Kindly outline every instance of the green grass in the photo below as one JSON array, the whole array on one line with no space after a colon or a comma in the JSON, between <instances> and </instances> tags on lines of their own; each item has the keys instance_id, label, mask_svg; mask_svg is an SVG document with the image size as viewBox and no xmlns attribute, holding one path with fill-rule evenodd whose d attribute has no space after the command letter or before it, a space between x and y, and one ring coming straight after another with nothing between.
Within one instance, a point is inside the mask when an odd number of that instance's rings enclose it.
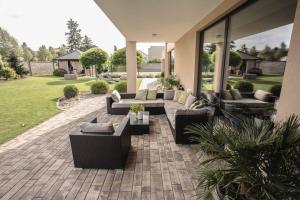
<instances>
[{"instance_id":1,"label":"green grass","mask_svg":"<svg viewBox=\"0 0 300 200\"><path fill-rule=\"evenodd\" d=\"M43 77L30 77L23 79L4 82L0 82L0 92L1 96L0 101L0 144L1 144L13 138L17 135L22 133L32 127L33 127L51 117L59 112L56 107L56 102L58 97L63 96L63 88L67 85L76 85L80 91L90 91L90 85L96 80L93 78L81 78L77 80L64 80L63 78L51 76L45 76ZM110 83L110 89L113 89L114 85ZM139 87L140 81L139 79L137 84Z\"/></svg>"}]
</instances>

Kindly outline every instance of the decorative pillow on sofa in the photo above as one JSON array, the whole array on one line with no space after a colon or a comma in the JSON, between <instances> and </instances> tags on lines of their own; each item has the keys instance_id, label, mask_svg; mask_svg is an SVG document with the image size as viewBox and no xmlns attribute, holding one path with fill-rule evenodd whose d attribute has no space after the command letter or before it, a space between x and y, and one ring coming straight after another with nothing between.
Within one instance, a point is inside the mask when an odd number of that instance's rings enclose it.
<instances>
[{"instance_id":1,"label":"decorative pillow on sofa","mask_svg":"<svg viewBox=\"0 0 300 200\"><path fill-rule=\"evenodd\" d=\"M148 90L147 95L147 100L156 100L157 94L157 90Z\"/></svg>"},{"instance_id":2,"label":"decorative pillow on sofa","mask_svg":"<svg viewBox=\"0 0 300 200\"><path fill-rule=\"evenodd\" d=\"M114 90L111 94L111 99L112 97L113 101L118 103L121 99L121 97L118 91L116 90Z\"/></svg>"},{"instance_id":3,"label":"decorative pillow on sofa","mask_svg":"<svg viewBox=\"0 0 300 200\"><path fill-rule=\"evenodd\" d=\"M228 90L223 90L222 93L222 98L225 100L232 100L233 98L230 91Z\"/></svg>"},{"instance_id":4,"label":"decorative pillow on sofa","mask_svg":"<svg viewBox=\"0 0 300 200\"><path fill-rule=\"evenodd\" d=\"M85 122L80 125L81 131L81 132L86 133L91 133L108 134L113 134L114 132L114 128L112 123L93 123Z\"/></svg>"},{"instance_id":5,"label":"decorative pillow on sofa","mask_svg":"<svg viewBox=\"0 0 300 200\"><path fill-rule=\"evenodd\" d=\"M189 93L188 93L184 91L183 91L180 96L177 102L184 105L185 104L187 99L189 95Z\"/></svg>"},{"instance_id":6,"label":"decorative pillow on sofa","mask_svg":"<svg viewBox=\"0 0 300 200\"><path fill-rule=\"evenodd\" d=\"M141 89L143 90L138 90L135 97L136 100L147 100L147 96L148 90L146 89Z\"/></svg>"},{"instance_id":7,"label":"decorative pillow on sofa","mask_svg":"<svg viewBox=\"0 0 300 200\"><path fill-rule=\"evenodd\" d=\"M179 98L181 95L181 93L184 91L179 90L175 90L175 92L173 100L177 102Z\"/></svg>"},{"instance_id":8,"label":"decorative pillow on sofa","mask_svg":"<svg viewBox=\"0 0 300 200\"><path fill-rule=\"evenodd\" d=\"M254 95L254 97L258 100L266 102L270 101L271 97L272 99L272 94L268 92L261 90L257 90Z\"/></svg>"},{"instance_id":9,"label":"decorative pillow on sofa","mask_svg":"<svg viewBox=\"0 0 300 200\"><path fill-rule=\"evenodd\" d=\"M232 96L233 99L236 100L242 99L242 96L240 92L238 92L240 91L236 89L232 89L231 91L230 89L230 92Z\"/></svg>"},{"instance_id":10,"label":"decorative pillow on sofa","mask_svg":"<svg viewBox=\"0 0 300 200\"><path fill-rule=\"evenodd\" d=\"M185 105L186 108L191 108L192 104L196 101L197 98L194 96L190 94L189 94L186 100Z\"/></svg>"}]
</instances>

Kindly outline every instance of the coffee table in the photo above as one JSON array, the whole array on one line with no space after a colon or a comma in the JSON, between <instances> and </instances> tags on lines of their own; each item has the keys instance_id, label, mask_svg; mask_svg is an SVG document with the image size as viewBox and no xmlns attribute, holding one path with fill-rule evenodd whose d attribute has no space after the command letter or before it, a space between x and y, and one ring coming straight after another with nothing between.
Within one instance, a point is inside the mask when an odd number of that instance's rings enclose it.
<instances>
[{"instance_id":1,"label":"coffee table","mask_svg":"<svg viewBox=\"0 0 300 200\"><path fill-rule=\"evenodd\" d=\"M128 129L129 133L132 135L138 135L149 134L150 115L149 111L143 111L143 116L147 116L140 120L138 119L133 122L130 121L130 123Z\"/></svg>"}]
</instances>

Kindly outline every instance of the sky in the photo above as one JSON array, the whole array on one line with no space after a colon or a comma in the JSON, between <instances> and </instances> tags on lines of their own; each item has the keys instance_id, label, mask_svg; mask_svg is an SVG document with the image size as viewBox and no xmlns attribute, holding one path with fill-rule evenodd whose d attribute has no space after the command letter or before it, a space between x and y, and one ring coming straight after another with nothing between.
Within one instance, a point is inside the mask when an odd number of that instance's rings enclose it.
<instances>
[{"instance_id":1,"label":"sky","mask_svg":"<svg viewBox=\"0 0 300 200\"><path fill-rule=\"evenodd\" d=\"M115 45L119 48L125 47L125 39L123 36L96 4L93 0L0 0L0 26L6 30L18 40L19 44L26 42L33 50L37 50L42 45L57 47L66 42L66 38L65 33L67 30L66 22L71 18L77 21L82 31L82 35L88 35L96 45L111 54ZM164 45L159 43L138 43L137 48L147 53L149 45Z\"/></svg>"}]
</instances>

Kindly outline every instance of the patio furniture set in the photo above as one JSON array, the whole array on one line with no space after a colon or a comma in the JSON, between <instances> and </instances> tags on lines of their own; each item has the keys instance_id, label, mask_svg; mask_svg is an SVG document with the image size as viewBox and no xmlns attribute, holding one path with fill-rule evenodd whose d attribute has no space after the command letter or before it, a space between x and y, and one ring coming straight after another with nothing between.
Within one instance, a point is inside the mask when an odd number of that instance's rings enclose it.
<instances>
[{"instance_id":1,"label":"patio furniture set","mask_svg":"<svg viewBox=\"0 0 300 200\"><path fill-rule=\"evenodd\" d=\"M189 135L185 134L184 128L189 125L195 123L205 123L212 122L215 115L215 107L210 104L205 103L202 98L198 99L188 92L177 90L172 94L157 93L156 91L140 90L135 93L120 94L116 91L106 97L107 113L113 115L125 115L115 130L112 124L108 123L102 124L97 122L96 118L92 119L73 130L70 135L71 144L75 167L82 168L106 168L110 169L119 168L124 168L131 145L131 135L142 134L149 134L149 127L151 123L149 120L149 115L156 115L165 114L167 118L174 140L176 144L190 144ZM131 104L141 104L144 108L144 114L148 119L131 121L129 114ZM230 101L222 100L221 102L224 107L227 103L230 104ZM264 95L255 94L256 97ZM146 94L152 93L151 97ZM260 100L253 100L257 103ZM244 101L241 96L240 101Z\"/></svg>"}]
</instances>

